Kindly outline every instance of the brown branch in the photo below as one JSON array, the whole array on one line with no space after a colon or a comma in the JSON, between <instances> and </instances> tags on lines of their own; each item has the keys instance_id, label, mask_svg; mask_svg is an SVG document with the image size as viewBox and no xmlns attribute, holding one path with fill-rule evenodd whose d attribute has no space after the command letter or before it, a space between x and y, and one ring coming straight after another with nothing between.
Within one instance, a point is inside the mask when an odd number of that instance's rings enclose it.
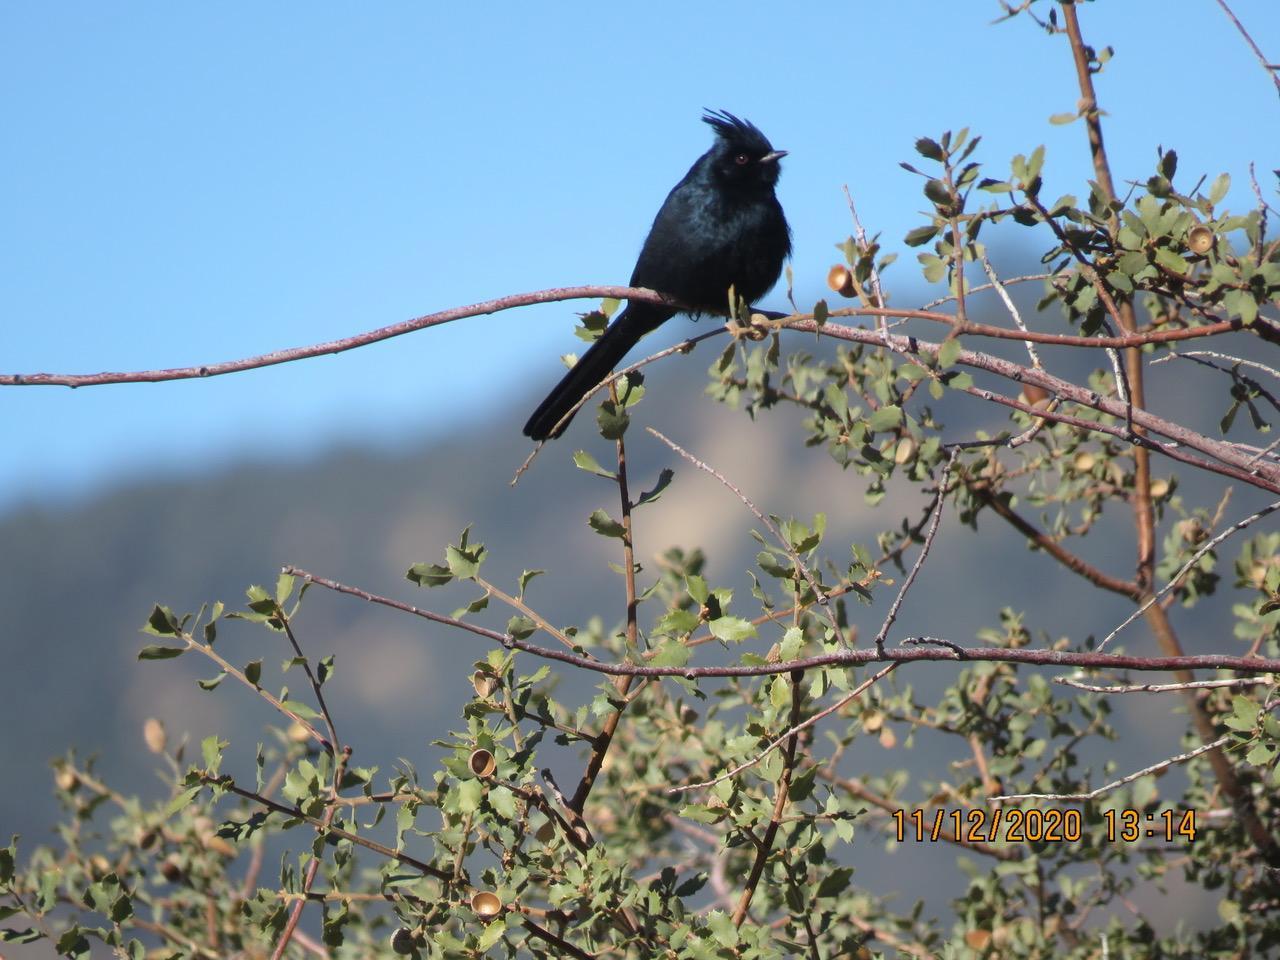
<instances>
[{"instance_id":1,"label":"brown branch","mask_svg":"<svg viewBox=\"0 0 1280 960\"><path fill-rule=\"evenodd\" d=\"M1100 115L1089 66L1089 52L1082 39L1075 3L1063 2L1064 24L1069 38L1084 106L1083 110L1098 184L1107 198L1114 200L1116 195L1102 136ZM1135 483L1131 501L1138 539L1137 582L1146 594L1153 588L1156 558L1154 505L1152 501L1149 448L1140 442L1134 449ZM1207 747L1208 757L1218 783L1233 801L1244 827L1270 864L1280 864L1280 848L1258 816L1249 793L1237 780L1233 766L1219 746ZM1146 607L1145 616L1162 650L1169 656L1181 656L1183 649L1164 608L1155 603ZM1145 407L1143 369L1139 350L1128 349L1125 356L1134 411L1134 432L1140 436L1146 425L1139 422L1138 409ZM1214 723L1192 691L1187 691L1186 697L1194 726L1203 742L1213 744L1217 733ZM1131 299L1121 303L1121 324L1127 334L1136 330L1136 320ZM1175 670L1175 677L1180 683L1194 680L1188 669ZM1202 447L1195 448L1228 463L1233 462ZM1117 218L1113 212L1111 222L1114 231Z\"/></svg>"},{"instance_id":2,"label":"brown branch","mask_svg":"<svg viewBox=\"0 0 1280 960\"><path fill-rule=\"evenodd\" d=\"M1030 416L1072 426L1087 432L1094 432L1114 437L1137 446L1146 446L1169 458L1207 472L1216 473L1271 492L1280 492L1271 482L1263 481L1251 470L1261 456L1252 457L1243 468L1236 468L1200 458L1182 451L1176 443L1160 444L1126 429L1061 413L1048 407L1039 407L977 387L965 387L964 392L976 397L1021 411ZM986 445L994 445L994 441L986 441Z\"/></svg>"},{"instance_id":3,"label":"brown branch","mask_svg":"<svg viewBox=\"0 0 1280 960\"><path fill-rule=\"evenodd\" d=\"M236 360L194 366L92 374L34 373L0 374L0 386L64 386L73 388L128 383L145 383L187 379L202 379L342 352L453 321L535 304L607 297L670 305L672 300L649 289L599 285L586 285L527 292L440 311L347 337L316 344L280 350ZM968 323L965 334L1081 348L1128 347L1206 337L1246 328L1239 319L1217 321L1200 327L1150 331L1113 337L1090 337L1018 331L990 325ZM865 307L833 310L830 315L918 319L953 325L957 319L952 315L926 310ZM1280 340L1256 321L1250 330ZM671 353L687 348L684 344L669 349Z\"/></svg>"},{"instance_id":4,"label":"brown branch","mask_svg":"<svg viewBox=\"0 0 1280 960\"><path fill-rule=\"evenodd\" d=\"M742 925L772 850L788 800L799 734L797 727L804 696L802 687L803 671L796 670L791 673L792 699L790 715L790 725L793 731L784 749L782 770L776 787L774 808L764 835L759 843L754 861L739 902L732 918L736 927Z\"/></svg>"},{"instance_id":5,"label":"brown branch","mask_svg":"<svg viewBox=\"0 0 1280 960\"><path fill-rule=\"evenodd\" d=\"M632 529L632 503L629 497L626 450L624 438L620 433L616 441L617 461L618 466L615 477L620 495L623 533L622 537L626 599L626 651L628 656L634 654L638 646L637 597ZM591 751L586 768L572 798L567 805L572 812L581 817L587 800L602 767L623 712L629 702L627 698L635 679L631 676L617 676L614 684L620 700L592 742ZM615 382L609 385L614 404L621 402Z\"/></svg>"},{"instance_id":6,"label":"brown branch","mask_svg":"<svg viewBox=\"0 0 1280 960\"><path fill-rule=\"evenodd\" d=\"M1115 201L1116 194L1103 139L1101 118L1089 63L1091 52L1083 40L1075 3L1063 2L1064 28L1068 36L1076 70L1086 128L1098 184L1107 200ZM1154 580L1155 558L1154 508L1150 494L1151 476L1149 451L1139 445L1134 451L1135 483L1131 501L1138 540L1137 549L1136 580L1143 589L1149 589ZM1130 386L1130 400L1135 411L1145 407L1144 373L1140 353L1131 347L1125 353L1125 366ZM1136 328L1136 319L1131 299L1120 302L1118 321L1125 333L1132 334ZM1101 296L1106 292L1090 263L1089 269ZM1113 212L1109 220L1114 231L1117 221ZM1134 431L1141 434L1143 426L1135 423Z\"/></svg>"},{"instance_id":7,"label":"brown branch","mask_svg":"<svg viewBox=\"0 0 1280 960\"><path fill-rule=\"evenodd\" d=\"M336 758L341 749L335 723L332 717L323 694L322 685L313 670L309 659L304 655L295 635L288 615L278 603L277 609L283 629L301 664L310 683L328 730L330 739L329 752ZM335 780L335 797L337 792ZM351 752L348 746L346 753Z\"/></svg>"},{"instance_id":8,"label":"brown branch","mask_svg":"<svg viewBox=\"0 0 1280 960\"><path fill-rule=\"evenodd\" d=\"M111 383L156 382L184 379L199 379L222 375L345 351L459 319L486 315L520 306L584 298L613 297L658 304L672 304L668 297L644 288L590 285L558 288L508 296L437 312L356 335L307 346L285 349L243 359L196 366L128 372L106 372L95 374L52 374L48 373L0 375L0 386L32 386L49 385L74 387L93 386Z\"/></svg>"},{"instance_id":9,"label":"brown branch","mask_svg":"<svg viewBox=\"0 0 1280 960\"><path fill-rule=\"evenodd\" d=\"M532 935L544 941L553 947L578 960L594 960L594 955L586 952L541 926L525 916L523 923Z\"/></svg>"},{"instance_id":10,"label":"brown branch","mask_svg":"<svg viewBox=\"0 0 1280 960\"><path fill-rule=\"evenodd\" d=\"M1096 586L1139 602L1145 594L1136 583L1113 577L1065 548L1056 540L1037 528L1014 510L1002 499L985 486L975 486L970 489L976 498L1025 536L1039 548L1070 570Z\"/></svg>"},{"instance_id":11,"label":"brown branch","mask_svg":"<svg viewBox=\"0 0 1280 960\"><path fill-rule=\"evenodd\" d=\"M271 960L281 960L296 930L307 902L306 896L310 891L321 864L321 857L314 852L304 878L301 892L303 896L294 904L278 942L271 956ZM317 828L322 837L329 829L339 806L335 801L352 751L348 745L336 758L331 791L331 799L326 809L321 823ZM318 695L320 690L317 684L316 689Z\"/></svg>"},{"instance_id":12,"label":"brown branch","mask_svg":"<svg viewBox=\"0 0 1280 960\"><path fill-rule=\"evenodd\" d=\"M1190 458L1175 447L1154 443L1146 436L1134 437L1121 428L1079 419L1003 397L975 387L964 388L973 395L1022 410L1030 415L1081 426L1087 429L1110 434L1135 444L1149 446L1165 455L1273 492L1280 493L1280 466L1269 464L1250 464L1250 457L1232 444L1210 438L1139 408L1136 402L1132 414L1134 424L1218 460L1221 464L1210 464ZM955 362L982 370L1019 383L1030 383L1071 402L1102 412L1124 422L1128 411L1118 400L1102 396L1089 389L1038 370L986 354L962 349ZM913 337L887 334L828 322L820 326L808 319L794 319L787 322L788 328L872 346L883 346L912 359L922 356L934 363L940 345Z\"/></svg>"},{"instance_id":13,"label":"brown branch","mask_svg":"<svg viewBox=\"0 0 1280 960\"><path fill-rule=\"evenodd\" d=\"M787 662L709 667L661 667L621 663L608 663L529 643L514 637L489 630L313 574L291 565L283 570L331 590L437 622L452 625L490 638L506 647L610 676L679 677L690 679L777 675L797 669L924 661L1001 662L1046 666L1162 672L1191 669L1220 669L1241 671L1249 674L1280 673L1280 659L1218 655L1196 655L1172 657L1150 657L1055 650L1013 649L995 647L967 648L935 638L908 638L904 641L943 645L886 649L882 655L871 649L840 651Z\"/></svg>"},{"instance_id":14,"label":"brown branch","mask_svg":"<svg viewBox=\"0 0 1280 960\"><path fill-rule=\"evenodd\" d=\"M359 835L325 823L322 819L310 816L298 808L282 804L258 793L241 787L229 776L214 776L205 774L200 778L205 782L252 801L273 812L309 823L313 826L324 829L327 833L364 847L396 861L415 868L425 874L447 881L452 879L450 873L409 855Z\"/></svg>"}]
</instances>

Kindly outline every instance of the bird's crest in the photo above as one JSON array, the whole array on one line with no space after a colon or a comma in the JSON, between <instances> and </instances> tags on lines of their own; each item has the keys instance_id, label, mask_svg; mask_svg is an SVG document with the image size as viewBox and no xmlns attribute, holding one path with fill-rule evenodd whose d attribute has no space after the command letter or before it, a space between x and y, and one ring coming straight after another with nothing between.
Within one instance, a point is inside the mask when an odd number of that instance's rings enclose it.
<instances>
[{"instance_id":1,"label":"bird's crest","mask_svg":"<svg viewBox=\"0 0 1280 960\"><path fill-rule=\"evenodd\" d=\"M772 145L760 130L748 121L743 120L725 111L715 111L706 109L702 119L715 130L717 136L737 148L745 149L753 153L765 154L772 151Z\"/></svg>"}]
</instances>

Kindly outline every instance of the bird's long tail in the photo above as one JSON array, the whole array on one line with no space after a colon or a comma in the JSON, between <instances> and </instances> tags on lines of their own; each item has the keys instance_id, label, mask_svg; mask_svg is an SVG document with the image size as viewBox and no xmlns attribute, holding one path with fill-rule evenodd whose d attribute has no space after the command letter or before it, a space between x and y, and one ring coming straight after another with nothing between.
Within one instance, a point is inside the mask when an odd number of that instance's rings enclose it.
<instances>
[{"instance_id":1,"label":"bird's long tail","mask_svg":"<svg viewBox=\"0 0 1280 960\"><path fill-rule=\"evenodd\" d=\"M556 427L560 420L593 388L609 375L640 338L673 315L674 311L648 304L633 304L628 306L580 358L536 409L524 427L524 434L537 442L559 436L568 425L568 421Z\"/></svg>"}]
</instances>

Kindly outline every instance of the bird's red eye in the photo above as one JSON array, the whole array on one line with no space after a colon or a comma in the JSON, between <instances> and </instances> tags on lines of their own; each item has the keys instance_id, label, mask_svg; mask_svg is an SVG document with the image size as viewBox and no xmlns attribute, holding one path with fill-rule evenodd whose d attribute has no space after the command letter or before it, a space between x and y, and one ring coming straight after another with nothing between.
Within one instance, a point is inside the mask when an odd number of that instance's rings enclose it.
<instances>
[{"instance_id":1,"label":"bird's red eye","mask_svg":"<svg viewBox=\"0 0 1280 960\"><path fill-rule=\"evenodd\" d=\"M744 154L737 154L734 159L735 163L739 165L744 165L748 163L749 159L748 155Z\"/></svg>"}]
</instances>

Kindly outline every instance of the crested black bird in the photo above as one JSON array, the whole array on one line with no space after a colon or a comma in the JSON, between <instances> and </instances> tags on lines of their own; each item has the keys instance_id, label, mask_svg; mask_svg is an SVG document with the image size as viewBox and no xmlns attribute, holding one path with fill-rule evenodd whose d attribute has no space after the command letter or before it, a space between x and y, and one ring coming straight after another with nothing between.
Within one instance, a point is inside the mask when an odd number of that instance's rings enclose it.
<instances>
[{"instance_id":1,"label":"crested black bird","mask_svg":"<svg viewBox=\"0 0 1280 960\"><path fill-rule=\"evenodd\" d=\"M729 287L749 304L765 294L777 280L791 248L789 227L775 193L782 156L755 125L722 111L707 111L702 118L716 133L715 141L667 196L644 243L629 284L662 292L693 312L727 313ZM677 312L674 308L632 301L605 330L536 409L524 427L524 434L538 441L561 435L567 423L558 423L578 401L607 376L642 336L658 327Z\"/></svg>"}]
</instances>

